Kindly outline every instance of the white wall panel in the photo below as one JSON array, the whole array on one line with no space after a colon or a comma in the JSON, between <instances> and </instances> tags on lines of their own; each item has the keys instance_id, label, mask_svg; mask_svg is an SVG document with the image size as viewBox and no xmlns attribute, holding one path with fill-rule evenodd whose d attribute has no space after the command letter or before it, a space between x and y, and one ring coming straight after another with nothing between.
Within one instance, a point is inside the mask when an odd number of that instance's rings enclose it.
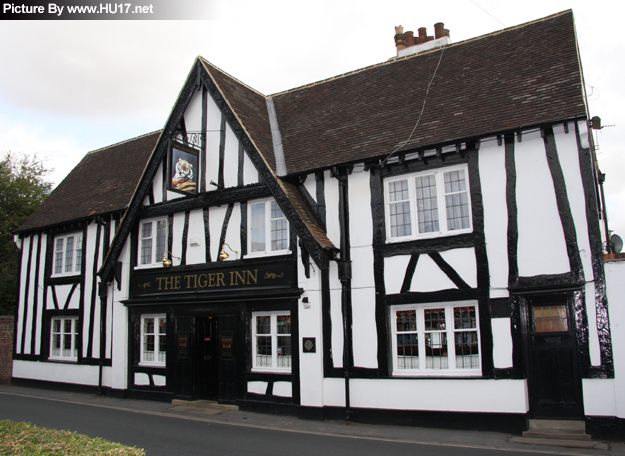
<instances>
[{"instance_id":1,"label":"white wall panel","mask_svg":"<svg viewBox=\"0 0 625 456\"><path fill-rule=\"evenodd\" d=\"M206 190L211 191L218 190L216 186L210 184L211 180L218 184L219 166L220 127L221 121L221 113L209 95L207 102L207 114L206 157Z\"/></svg>"},{"instance_id":2,"label":"white wall panel","mask_svg":"<svg viewBox=\"0 0 625 456\"><path fill-rule=\"evenodd\" d=\"M490 278L491 297L496 297L508 296L508 280L509 276L508 263L508 216L506 192L505 145L498 146L496 141L484 141L479 151L479 170L484 212L484 230Z\"/></svg>"},{"instance_id":3,"label":"white wall panel","mask_svg":"<svg viewBox=\"0 0 625 456\"><path fill-rule=\"evenodd\" d=\"M260 182L259 173L246 152L244 154L244 165L243 172L244 170L243 181L244 185L255 184Z\"/></svg>"},{"instance_id":4,"label":"white wall panel","mask_svg":"<svg viewBox=\"0 0 625 456\"><path fill-rule=\"evenodd\" d=\"M428 255L420 255L417 264L412 280L410 291L415 292L429 292L450 289L456 289L458 288Z\"/></svg>"},{"instance_id":5,"label":"white wall panel","mask_svg":"<svg viewBox=\"0 0 625 456\"><path fill-rule=\"evenodd\" d=\"M202 90L198 91L195 91L191 98L190 102L184 114L184 118L185 126L188 132L201 132L202 108Z\"/></svg>"},{"instance_id":6,"label":"white wall panel","mask_svg":"<svg viewBox=\"0 0 625 456\"><path fill-rule=\"evenodd\" d=\"M317 183L315 174L308 174L306 179L304 183L304 186L312 198L315 202L317 201L316 188L317 188L316 181Z\"/></svg>"},{"instance_id":7,"label":"white wall panel","mask_svg":"<svg viewBox=\"0 0 625 456\"><path fill-rule=\"evenodd\" d=\"M152 182L152 186L154 195L154 202L159 203L163 201L163 179L164 167L162 163L159 166L157 171Z\"/></svg>"},{"instance_id":8,"label":"white wall panel","mask_svg":"<svg viewBox=\"0 0 625 456\"><path fill-rule=\"evenodd\" d=\"M349 195L350 241L351 248L366 246L371 246L373 237L373 231L371 205L370 178L368 172L360 172L349 175L348 187Z\"/></svg>"},{"instance_id":9,"label":"white wall panel","mask_svg":"<svg viewBox=\"0 0 625 456\"><path fill-rule=\"evenodd\" d=\"M440 252L441 256L460 276L470 287L477 288L477 262L474 248L461 248Z\"/></svg>"},{"instance_id":10,"label":"white wall panel","mask_svg":"<svg viewBox=\"0 0 625 456\"><path fill-rule=\"evenodd\" d=\"M224 184L226 188L230 187L234 187L238 185L238 166L239 160L238 156L239 142L229 125L226 124L225 150L224 157Z\"/></svg>"},{"instance_id":11,"label":"white wall panel","mask_svg":"<svg viewBox=\"0 0 625 456\"><path fill-rule=\"evenodd\" d=\"M43 234L39 234L39 241L41 244L41 248L39 262L39 275L37 278L36 286L38 290L37 307L37 313L34 315L36 328L35 335L35 348L34 352L36 355L40 355L42 333L43 317L46 287L44 286L45 274L45 263L47 244L47 236Z\"/></svg>"},{"instance_id":12,"label":"white wall panel","mask_svg":"<svg viewBox=\"0 0 625 456\"><path fill-rule=\"evenodd\" d=\"M185 212L179 212L174 214L173 219L173 225L172 248L171 252L175 258L171 258L172 262L172 265L176 266L180 264L180 258L182 254L182 236L184 228L185 220Z\"/></svg>"},{"instance_id":13,"label":"white wall panel","mask_svg":"<svg viewBox=\"0 0 625 456\"><path fill-rule=\"evenodd\" d=\"M330 176L330 172L326 171L324 174L324 191L326 203L326 227L328 236L335 246L340 246L340 235L339 212L339 195L338 180Z\"/></svg>"},{"instance_id":14,"label":"white wall panel","mask_svg":"<svg viewBox=\"0 0 625 456\"><path fill-rule=\"evenodd\" d=\"M377 368L378 366L377 358L378 346L375 309L376 305L375 292L374 288L352 289L352 331L354 367Z\"/></svg>"},{"instance_id":15,"label":"white wall panel","mask_svg":"<svg viewBox=\"0 0 625 456\"><path fill-rule=\"evenodd\" d=\"M255 381L253 382L247 382L247 391L248 393L252 393L264 395L266 394L268 383L259 381Z\"/></svg>"},{"instance_id":16,"label":"white wall panel","mask_svg":"<svg viewBox=\"0 0 625 456\"><path fill-rule=\"evenodd\" d=\"M556 201L554 186L547 160L544 143L539 132L523 135L523 141L515 143L516 189L518 236L518 264L519 276L532 276L544 274L556 274L570 272L570 267L563 230Z\"/></svg>"},{"instance_id":17,"label":"white wall panel","mask_svg":"<svg viewBox=\"0 0 625 456\"><path fill-rule=\"evenodd\" d=\"M98 366L82 365L67 363L47 363L14 360L13 365L13 377L20 378L74 384L97 386L99 379L99 373Z\"/></svg>"},{"instance_id":18,"label":"white wall panel","mask_svg":"<svg viewBox=\"0 0 625 456\"><path fill-rule=\"evenodd\" d=\"M30 246L32 240L32 236L22 239L21 263L21 267L19 285L19 294L18 313L16 325L15 348L16 353L22 353L23 348L21 343L22 337L24 317L26 309L25 300L25 295L24 290L26 290L27 284L26 278L28 271L28 262Z\"/></svg>"},{"instance_id":19,"label":"white wall panel","mask_svg":"<svg viewBox=\"0 0 625 456\"><path fill-rule=\"evenodd\" d=\"M273 387L273 394L274 396L285 397L292 397L292 383L290 382L274 382Z\"/></svg>"},{"instance_id":20,"label":"white wall panel","mask_svg":"<svg viewBox=\"0 0 625 456\"><path fill-rule=\"evenodd\" d=\"M400 256L389 257L384 259L384 273L386 294L395 294L400 293L405 276L407 267L411 257L408 255L404 255Z\"/></svg>"},{"instance_id":21,"label":"white wall panel","mask_svg":"<svg viewBox=\"0 0 625 456\"><path fill-rule=\"evenodd\" d=\"M497 380L423 379L389 380L355 379L350 381L351 395L351 405L355 407L406 410L512 413L527 413L527 408L525 380Z\"/></svg>"},{"instance_id":22,"label":"white wall panel","mask_svg":"<svg viewBox=\"0 0 625 456\"><path fill-rule=\"evenodd\" d=\"M198 210L190 211L187 241L187 253L186 260L187 264L198 264L206 262L205 237L203 213L203 210ZM194 238L199 240L199 246L192 246L191 243Z\"/></svg>"},{"instance_id":23,"label":"white wall panel","mask_svg":"<svg viewBox=\"0 0 625 456\"><path fill-rule=\"evenodd\" d=\"M495 368L508 368L513 367L513 360L512 356L513 352L513 346L511 330L511 318L493 318L491 320L493 343L493 359Z\"/></svg>"},{"instance_id":24,"label":"white wall panel","mask_svg":"<svg viewBox=\"0 0 625 456\"><path fill-rule=\"evenodd\" d=\"M616 416L620 418L625 418L625 279L625 261L617 262L605 262L605 268L607 295L611 334L615 376L614 380L614 394L613 398L616 408ZM605 397L610 398L609 394Z\"/></svg>"},{"instance_id":25,"label":"white wall panel","mask_svg":"<svg viewBox=\"0 0 625 456\"><path fill-rule=\"evenodd\" d=\"M615 396L615 383L614 379L582 379L583 390L584 410L585 415L590 416L617 416L617 411Z\"/></svg>"}]
</instances>

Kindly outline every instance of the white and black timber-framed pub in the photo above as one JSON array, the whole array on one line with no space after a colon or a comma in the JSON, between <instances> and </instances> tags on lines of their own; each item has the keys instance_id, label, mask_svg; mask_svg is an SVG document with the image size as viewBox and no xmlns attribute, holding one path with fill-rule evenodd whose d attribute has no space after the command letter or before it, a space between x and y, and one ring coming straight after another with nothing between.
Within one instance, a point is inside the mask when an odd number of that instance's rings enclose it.
<instances>
[{"instance_id":1,"label":"white and black timber-framed pub","mask_svg":"<svg viewBox=\"0 0 625 456\"><path fill-rule=\"evenodd\" d=\"M621 321L623 263L604 263L605 213L584 88L572 10L454 44L442 24L436 24L434 36L395 30L397 58L375 65L270 96L263 95L198 56L162 130L89 153L14 236L22 252L13 372L14 384L81 388L118 396L166 401L210 399L245 409L305 417L521 432L530 419L582 420L592 437L624 435L625 381L618 374L625 355L616 341L625 338L610 321Z\"/></svg>"}]
</instances>

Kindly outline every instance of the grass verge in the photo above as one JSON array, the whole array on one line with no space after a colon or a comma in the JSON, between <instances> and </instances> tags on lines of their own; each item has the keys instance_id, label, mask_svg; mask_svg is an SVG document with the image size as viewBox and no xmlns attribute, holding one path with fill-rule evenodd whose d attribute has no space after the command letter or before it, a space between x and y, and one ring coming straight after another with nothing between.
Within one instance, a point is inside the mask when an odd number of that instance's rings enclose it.
<instances>
[{"instance_id":1,"label":"grass verge","mask_svg":"<svg viewBox=\"0 0 625 456\"><path fill-rule=\"evenodd\" d=\"M45 456L49 455L94 456L144 456L145 452L141 449L110 442L99 438L92 438L69 431L52 430L35 426L29 423L0 420L0 455L22 455Z\"/></svg>"}]
</instances>

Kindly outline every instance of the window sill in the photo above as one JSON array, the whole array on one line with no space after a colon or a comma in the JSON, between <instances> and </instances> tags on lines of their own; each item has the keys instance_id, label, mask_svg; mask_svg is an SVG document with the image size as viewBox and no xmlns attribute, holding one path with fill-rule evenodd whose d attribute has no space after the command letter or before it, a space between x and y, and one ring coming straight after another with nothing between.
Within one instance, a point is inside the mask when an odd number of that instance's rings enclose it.
<instances>
[{"instance_id":1,"label":"window sill","mask_svg":"<svg viewBox=\"0 0 625 456\"><path fill-rule=\"evenodd\" d=\"M135 266L134 269L135 270L149 269L164 268L164 267L161 261L158 263L147 264L139 265Z\"/></svg>"},{"instance_id":2,"label":"window sill","mask_svg":"<svg viewBox=\"0 0 625 456\"><path fill-rule=\"evenodd\" d=\"M443 379L447 378L452 379L479 378L483 377L482 370L468 370L464 371L454 370L456 371L444 372L434 372L430 371L426 372L409 371L405 372L398 372L396 371L392 373L392 378L431 379Z\"/></svg>"},{"instance_id":3,"label":"window sill","mask_svg":"<svg viewBox=\"0 0 625 456\"><path fill-rule=\"evenodd\" d=\"M251 372L254 373L278 374L285 374L290 375L291 373L291 369L287 369L261 368L252 368Z\"/></svg>"},{"instance_id":4,"label":"window sill","mask_svg":"<svg viewBox=\"0 0 625 456\"><path fill-rule=\"evenodd\" d=\"M249 253L243 256L244 259L261 258L263 257L282 256L290 255L292 252L289 250L279 250L281 251L261 252L257 252Z\"/></svg>"},{"instance_id":5,"label":"window sill","mask_svg":"<svg viewBox=\"0 0 625 456\"><path fill-rule=\"evenodd\" d=\"M65 273L53 274L49 277L53 279L57 278L76 277L80 276L81 274L80 270L79 272Z\"/></svg>"},{"instance_id":6,"label":"window sill","mask_svg":"<svg viewBox=\"0 0 625 456\"><path fill-rule=\"evenodd\" d=\"M137 365L141 367L161 368L166 368L166 363L158 362L141 362Z\"/></svg>"},{"instance_id":7,"label":"window sill","mask_svg":"<svg viewBox=\"0 0 625 456\"><path fill-rule=\"evenodd\" d=\"M79 360L76 358L58 357L54 357L50 356L49 358L48 356L48 361L55 362L67 363L76 364Z\"/></svg>"},{"instance_id":8,"label":"window sill","mask_svg":"<svg viewBox=\"0 0 625 456\"><path fill-rule=\"evenodd\" d=\"M454 236L471 233L473 232L473 228L469 229L457 230L446 232L436 232L428 233L416 236L407 236L392 238L387 233L386 243L398 243L403 242L424 240L429 239L442 238Z\"/></svg>"}]
</instances>

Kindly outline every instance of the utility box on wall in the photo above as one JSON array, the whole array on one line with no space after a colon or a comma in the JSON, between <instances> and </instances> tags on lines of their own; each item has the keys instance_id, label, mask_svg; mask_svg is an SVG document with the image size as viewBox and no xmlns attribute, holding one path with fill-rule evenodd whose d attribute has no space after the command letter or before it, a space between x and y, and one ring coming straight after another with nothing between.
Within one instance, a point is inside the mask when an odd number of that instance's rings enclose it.
<instances>
[{"instance_id":1,"label":"utility box on wall","mask_svg":"<svg viewBox=\"0 0 625 456\"><path fill-rule=\"evenodd\" d=\"M10 384L12 375L12 360L14 336L14 317L6 316L0 316L0 384Z\"/></svg>"}]
</instances>

